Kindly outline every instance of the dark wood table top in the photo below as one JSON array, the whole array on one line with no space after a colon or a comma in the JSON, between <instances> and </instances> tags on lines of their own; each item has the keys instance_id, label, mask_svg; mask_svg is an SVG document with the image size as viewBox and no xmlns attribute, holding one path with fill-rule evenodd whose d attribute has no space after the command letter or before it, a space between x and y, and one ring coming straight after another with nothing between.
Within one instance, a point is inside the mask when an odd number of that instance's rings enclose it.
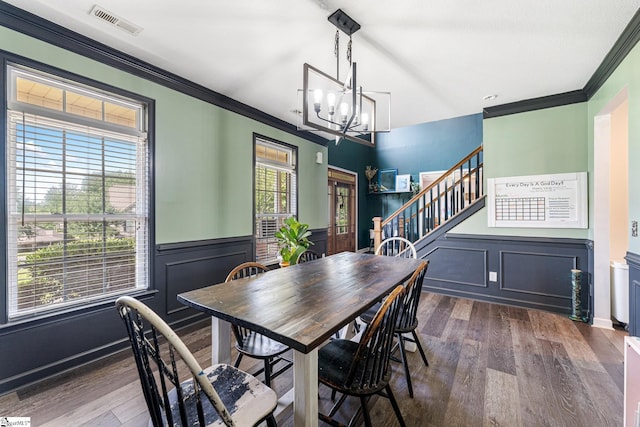
<instances>
[{"instance_id":1,"label":"dark wood table top","mask_svg":"<svg viewBox=\"0 0 640 427\"><path fill-rule=\"evenodd\" d=\"M405 282L423 261L418 260L346 252L301 264L274 270L249 278L240 279L179 294L177 300L186 305L227 321L248 327L285 344L302 353L307 353L317 347L339 330L386 295L397 285Z\"/></svg>"}]
</instances>

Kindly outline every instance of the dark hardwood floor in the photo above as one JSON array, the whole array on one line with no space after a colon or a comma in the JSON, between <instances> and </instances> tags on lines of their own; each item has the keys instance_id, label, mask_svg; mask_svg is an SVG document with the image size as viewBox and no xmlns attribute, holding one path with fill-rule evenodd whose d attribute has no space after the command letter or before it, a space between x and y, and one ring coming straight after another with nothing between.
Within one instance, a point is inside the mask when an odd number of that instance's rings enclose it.
<instances>
[{"instance_id":1,"label":"dark hardwood floor","mask_svg":"<svg viewBox=\"0 0 640 427\"><path fill-rule=\"evenodd\" d=\"M408 426L577 426L622 426L623 394L623 337L627 334L620 330L603 330L569 320L566 316L535 310L518 308L425 293L421 299L419 333L429 361L429 367L424 366L418 353L408 353L416 398L409 399L401 364L394 363L393 389ZM133 360L127 351L91 365L0 397L0 415L29 416L34 426L146 426L148 418ZM209 321L179 333L203 366L210 360L210 332ZM398 426L388 399L375 398L370 402L373 424L381 426ZM292 376L290 371L274 380L274 385L279 395L292 385ZM336 416L346 421L358 405L357 401L348 399ZM320 408L325 411L331 406L328 389L320 387ZM250 371L259 365L249 359L241 367ZM279 422L285 427L294 425L290 417Z\"/></svg>"}]
</instances>

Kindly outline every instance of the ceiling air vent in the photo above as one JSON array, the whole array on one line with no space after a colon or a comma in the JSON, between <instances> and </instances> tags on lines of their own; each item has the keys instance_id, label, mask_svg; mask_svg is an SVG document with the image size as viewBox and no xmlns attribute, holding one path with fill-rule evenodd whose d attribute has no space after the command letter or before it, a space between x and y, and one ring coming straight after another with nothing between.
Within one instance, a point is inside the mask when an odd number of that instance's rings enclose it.
<instances>
[{"instance_id":1,"label":"ceiling air vent","mask_svg":"<svg viewBox=\"0 0 640 427\"><path fill-rule=\"evenodd\" d=\"M103 8L101 6L95 5L92 9L89 14L99 19L125 31L133 35L137 35L141 32L143 28L136 25L124 19L117 16Z\"/></svg>"}]
</instances>

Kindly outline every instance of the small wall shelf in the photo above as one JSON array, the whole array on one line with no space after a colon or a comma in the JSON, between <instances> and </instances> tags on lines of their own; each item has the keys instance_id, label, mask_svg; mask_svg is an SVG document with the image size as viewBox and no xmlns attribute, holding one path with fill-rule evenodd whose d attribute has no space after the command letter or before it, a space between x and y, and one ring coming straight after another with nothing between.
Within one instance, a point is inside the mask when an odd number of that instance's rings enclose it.
<instances>
[{"instance_id":1,"label":"small wall shelf","mask_svg":"<svg viewBox=\"0 0 640 427\"><path fill-rule=\"evenodd\" d=\"M411 191L402 192L396 191L384 191L382 192L368 192L369 195L380 195L399 194L411 194Z\"/></svg>"}]
</instances>

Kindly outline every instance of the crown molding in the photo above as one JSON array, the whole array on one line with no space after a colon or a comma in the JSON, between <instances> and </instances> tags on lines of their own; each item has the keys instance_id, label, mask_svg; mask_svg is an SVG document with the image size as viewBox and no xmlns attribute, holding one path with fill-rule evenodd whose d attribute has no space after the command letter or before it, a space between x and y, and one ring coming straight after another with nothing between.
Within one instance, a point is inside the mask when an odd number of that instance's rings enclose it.
<instances>
[{"instance_id":1,"label":"crown molding","mask_svg":"<svg viewBox=\"0 0 640 427\"><path fill-rule=\"evenodd\" d=\"M327 146L329 141L321 136L305 131L299 131L296 126L266 113L165 70L101 43L40 17L4 2L0 0L0 25L31 37L62 48L148 80L262 123L272 127L323 146Z\"/></svg>"},{"instance_id":2,"label":"crown molding","mask_svg":"<svg viewBox=\"0 0 640 427\"><path fill-rule=\"evenodd\" d=\"M483 109L483 118L490 118L547 108L556 107L576 103L585 102L591 99L640 40L640 9L632 18L601 63L586 84L583 89L505 104L489 107Z\"/></svg>"},{"instance_id":3,"label":"crown molding","mask_svg":"<svg viewBox=\"0 0 640 427\"><path fill-rule=\"evenodd\" d=\"M588 100L584 90L575 90L575 91L535 98L489 107L483 108L483 118L485 119L543 109L583 102Z\"/></svg>"},{"instance_id":4,"label":"crown molding","mask_svg":"<svg viewBox=\"0 0 640 427\"><path fill-rule=\"evenodd\" d=\"M640 39L640 8L632 18L619 37L600 65L596 70L583 89L586 94L588 99L591 99L630 52Z\"/></svg>"}]
</instances>

